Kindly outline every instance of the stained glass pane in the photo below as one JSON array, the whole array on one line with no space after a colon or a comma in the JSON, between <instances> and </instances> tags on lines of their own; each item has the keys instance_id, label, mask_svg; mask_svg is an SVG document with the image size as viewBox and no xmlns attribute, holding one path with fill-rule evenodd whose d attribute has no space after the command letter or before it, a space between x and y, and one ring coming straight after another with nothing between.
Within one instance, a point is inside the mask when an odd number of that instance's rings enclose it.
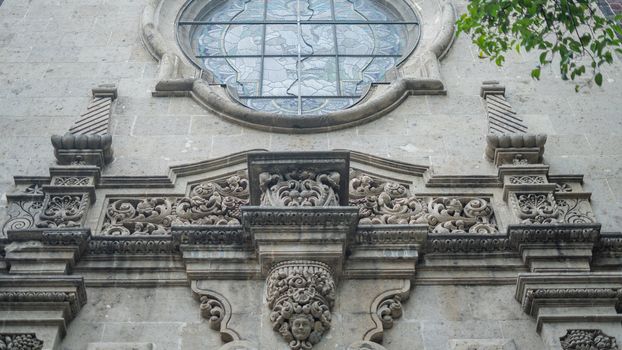
<instances>
[{"instance_id":1,"label":"stained glass pane","mask_svg":"<svg viewBox=\"0 0 622 350\"><path fill-rule=\"evenodd\" d=\"M267 112L306 115L327 113L352 106L368 91L371 84L385 81L386 72L392 69L406 56L416 43L407 43L420 35L411 22L416 22L416 17L408 5L400 0L389 2L369 0L226 0L220 4L205 10L198 20L204 22L197 29L192 39L203 67L211 71L216 80L229 86L238 94L238 101L251 108ZM393 7L399 1L400 11ZM254 23L236 23L242 21Z\"/></svg>"}]
</instances>

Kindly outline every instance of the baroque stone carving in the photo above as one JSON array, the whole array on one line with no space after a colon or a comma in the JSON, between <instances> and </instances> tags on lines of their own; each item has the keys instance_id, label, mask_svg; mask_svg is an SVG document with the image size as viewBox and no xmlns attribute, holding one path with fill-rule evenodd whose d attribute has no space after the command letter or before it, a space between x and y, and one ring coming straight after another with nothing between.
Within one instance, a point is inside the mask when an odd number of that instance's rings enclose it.
<instances>
[{"instance_id":1,"label":"baroque stone carving","mask_svg":"<svg viewBox=\"0 0 622 350\"><path fill-rule=\"evenodd\" d=\"M266 172L259 174L259 183L262 194L261 197L261 205L265 206L282 207L310 207L339 206L339 190L340 174L337 172L319 173L310 169L292 171L284 174L273 174Z\"/></svg>"},{"instance_id":2,"label":"baroque stone carving","mask_svg":"<svg viewBox=\"0 0 622 350\"><path fill-rule=\"evenodd\" d=\"M477 253L486 252L509 251L513 250L510 239L504 236L504 237L495 238L485 237L462 237L456 238L452 237L442 238L436 238L428 239L426 246L425 253Z\"/></svg>"},{"instance_id":3,"label":"baroque stone carving","mask_svg":"<svg viewBox=\"0 0 622 350\"><path fill-rule=\"evenodd\" d=\"M147 239L125 240L121 240L116 236L114 240L104 239L90 239L88 249L89 254L94 255L125 254L171 254L179 252L179 243L170 239Z\"/></svg>"},{"instance_id":4,"label":"baroque stone carving","mask_svg":"<svg viewBox=\"0 0 622 350\"><path fill-rule=\"evenodd\" d=\"M510 176L508 181L512 184L542 184L546 183L545 178L542 176L530 175L524 175L520 176Z\"/></svg>"},{"instance_id":5,"label":"baroque stone carving","mask_svg":"<svg viewBox=\"0 0 622 350\"><path fill-rule=\"evenodd\" d=\"M9 218L3 226L2 232L5 237L8 230L20 230L29 229L35 226L36 218L37 214L41 211L43 203L42 199L35 199L31 200L22 200L12 201L9 206L8 211Z\"/></svg>"},{"instance_id":6,"label":"baroque stone carving","mask_svg":"<svg viewBox=\"0 0 622 350\"><path fill-rule=\"evenodd\" d=\"M570 329L560 340L563 350L618 350L616 339L605 334L600 330L588 329Z\"/></svg>"},{"instance_id":7,"label":"baroque stone carving","mask_svg":"<svg viewBox=\"0 0 622 350\"><path fill-rule=\"evenodd\" d=\"M579 198L566 198L557 200L557 205L560 211L560 217L563 223L578 224L595 223L596 220L588 200Z\"/></svg>"},{"instance_id":8,"label":"baroque stone carving","mask_svg":"<svg viewBox=\"0 0 622 350\"><path fill-rule=\"evenodd\" d=\"M382 343L384 334L384 330L392 328L395 320L402 316L402 302L409 298L410 290L410 280L404 280L400 288L388 290L378 295L373 301L370 308L371 317L375 327L368 330L363 337L363 341L372 341L378 343Z\"/></svg>"},{"instance_id":9,"label":"baroque stone carving","mask_svg":"<svg viewBox=\"0 0 622 350\"><path fill-rule=\"evenodd\" d=\"M270 318L274 330L279 332L293 350L310 349L321 340L324 333L331 327L331 311L335 298L335 285L330 267L324 263L312 261L287 261L276 264L270 272L267 279L267 298L268 305L271 309Z\"/></svg>"},{"instance_id":10,"label":"baroque stone carving","mask_svg":"<svg viewBox=\"0 0 622 350\"><path fill-rule=\"evenodd\" d=\"M595 224L589 225L533 225L529 224L527 225L512 225L508 228L509 232L510 240L513 246L517 246L522 243L554 243L558 242L571 243L597 243L600 233L600 225Z\"/></svg>"},{"instance_id":11,"label":"baroque stone carving","mask_svg":"<svg viewBox=\"0 0 622 350\"><path fill-rule=\"evenodd\" d=\"M523 311L531 315L533 312L533 303L535 299L614 299L612 298L621 299L622 297L622 290L610 288L556 288L554 289L534 289L526 291L522 304Z\"/></svg>"},{"instance_id":12,"label":"baroque stone carving","mask_svg":"<svg viewBox=\"0 0 622 350\"><path fill-rule=\"evenodd\" d=\"M564 193L571 192L573 191L571 185L567 183L555 183L556 188L555 189L554 191L557 193L559 192Z\"/></svg>"},{"instance_id":13,"label":"baroque stone carving","mask_svg":"<svg viewBox=\"0 0 622 350\"><path fill-rule=\"evenodd\" d=\"M53 182L52 183L53 185L58 186L86 186L92 183L89 177L67 176L65 177L55 177Z\"/></svg>"},{"instance_id":14,"label":"baroque stone carving","mask_svg":"<svg viewBox=\"0 0 622 350\"><path fill-rule=\"evenodd\" d=\"M560 218L560 211L556 201L552 193L516 193L512 198L512 202L517 216L522 224L549 224L558 223Z\"/></svg>"},{"instance_id":15,"label":"baroque stone carving","mask_svg":"<svg viewBox=\"0 0 622 350\"><path fill-rule=\"evenodd\" d=\"M178 198L155 197L139 199L131 198L116 200L107 205L106 216L102 229L102 235L170 235L171 225L240 225L240 206L248 204L248 180L235 174L222 181L216 182L205 182L193 187L189 196Z\"/></svg>"},{"instance_id":16,"label":"baroque stone carving","mask_svg":"<svg viewBox=\"0 0 622 350\"><path fill-rule=\"evenodd\" d=\"M70 308L74 317L78 313L86 299L86 295L84 291L80 290L83 295L78 295L73 292L52 292L44 291L46 292L32 291L20 291L0 292L0 302L7 302L14 303L25 302L29 303L38 302L65 302L69 303Z\"/></svg>"},{"instance_id":17,"label":"baroque stone carving","mask_svg":"<svg viewBox=\"0 0 622 350\"><path fill-rule=\"evenodd\" d=\"M207 295L200 296L200 308L202 317L208 319L208 324L211 328L215 330L219 330L223 319L225 314L225 309L220 301Z\"/></svg>"},{"instance_id":18,"label":"baroque stone carving","mask_svg":"<svg viewBox=\"0 0 622 350\"><path fill-rule=\"evenodd\" d=\"M43 341L37 338L34 333L21 333L17 334L13 333L2 333L0 336L0 350L39 350L43 349Z\"/></svg>"},{"instance_id":19,"label":"baroque stone carving","mask_svg":"<svg viewBox=\"0 0 622 350\"><path fill-rule=\"evenodd\" d=\"M463 233L486 234L497 233L497 229L493 210L488 200L476 197L440 197L418 198L410 193L406 186L393 182L385 182L364 174L351 178L350 183L350 205L359 207L360 224L371 224L375 225L390 224L428 224L430 232L442 234L447 233L458 234Z\"/></svg>"},{"instance_id":20,"label":"baroque stone carving","mask_svg":"<svg viewBox=\"0 0 622 350\"><path fill-rule=\"evenodd\" d=\"M41 186L38 184L33 184L24 189L23 193L34 195L43 195L43 191Z\"/></svg>"},{"instance_id":21,"label":"baroque stone carving","mask_svg":"<svg viewBox=\"0 0 622 350\"><path fill-rule=\"evenodd\" d=\"M234 226L224 226L218 229L213 228L205 229L201 227L193 228L186 228L173 230L172 234L177 241L181 244L202 245L234 245L239 246L246 245L250 245L251 239L249 232L238 226Z\"/></svg>"},{"instance_id":22,"label":"baroque stone carving","mask_svg":"<svg viewBox=\"0 0 622 350\"><path fill-rule=\"evenodd\" d=\"M89 205L89 194L84 193L78 194L47 194L43 203L44 208L36 217L36 226L42 228L80 227Z\"/></svg>"}]
</instances>

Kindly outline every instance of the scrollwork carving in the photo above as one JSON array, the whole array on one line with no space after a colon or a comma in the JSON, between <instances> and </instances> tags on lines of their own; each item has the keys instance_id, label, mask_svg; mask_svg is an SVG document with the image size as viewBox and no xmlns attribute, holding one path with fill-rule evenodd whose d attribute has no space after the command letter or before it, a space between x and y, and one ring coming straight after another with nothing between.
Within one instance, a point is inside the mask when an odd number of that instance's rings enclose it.
<instances>
[{"instance_id":1,"label":"scrollwork carving","mask_svg":"<svg viewBox=\"0 0 622 350\"><path fill-rule=\"evenodd\" d=\"M220 182L206 182L199 184L193 188L189 196L178 198L155 197L138 199L134 198L121 199L111 202L106 209L106 216L102 229L102 235L170 235L171 225L240 225L240 206L248 204L248 180L235 174Z\"/></svg>"},{"instance_id":2,"label":"scrollwork carving","mask_svg":"<svg viewBox=\"0 0 622 350\"><path fill-rule=\"evenodd\" d=\"M562 222L572 224L582 224L595 223L596 220L588 200L579 198L565 198L557 200L557 205L560 211L560 215Z\"/></svg>"},{"instance_id":3,"label":"scrollwork carving","mask_svg":"<svg viewBox=\"0 0 622 350\"><path fill-rule=\"evenodd\" d=\"M9 218L3 226L2 232L5 237L8 230L23 230L33 228L35 225L37 214L42 210L43 201L38 199L36 200L24 200L12 201L9 206L8 211Z\"/></svg>"},{"instance_id":4,"label":"scrollwork carving","mask_svg":"<svg viewBox=\"0 0 622 350\"><path fill-rule=\"evenodd\" d=\"M0 333L0 350L39 350L43 349L43 341L37 338L34 333Z\"/></svg>"},{"instance_id":5,"label":"scrollwork carving","mask_svg":"<svg viewBox=\"0 0 622 350\"><path fill-rule=\"evenodd\" d=\"M417 198L402 184L378 180L364 174L351 178L350 183L350 205L359 207L360 224L384 225L389 224L427 224L431 233L456 233L489 234L498 232L494 216L494 212L487 199L475 197L435 197Z\"/></svg>"},{"instance_id":6,"label":"scrollwork carving","mask_svg":"<svg viewBox=\"0 0 622 350\"><path fill-rule=\"evenodd\" d=\"M571 185L567 183L555 183L556 188L555 189L554 191L557 193L565 193L572 192L573 190Z\"/></svg>"},{"instance_id":7,"label":"scrollwork carving","mask_svg":"<svg viewBox=\"0 0 622 350\"><path fill-rule=\"evenodd\" d=\"M225 313L225 309L220 301L207 295L200 296L200 308L202 317L208 319L208 324L212 329L216 330L220 330L221 323L224 317Z\"/></svg>"},{"instance_id":8,"label":"scrollwork carving","mask_svg":"<svg viewBox=\"0 0 622 350\"><path fill-rule=\"evenodd\" d=\"M616 339L605 334L601 330L591 329L570 329L560 340L563 350L618 350Z\"/></svg>"},{"instance_id":9,"label":"scrollwork carving","mask_svg":"<svg viewBox=\"0 0 622 350\"><path fill-rule=\"evenodd\" d=\"M268 305L271 309L270 318L274 330L279 332L293 350L310 349L321 340L322 336L331 327L331 311L335 298L335 285L330 268L324 263L312 261L288 261L277 264L270 272L267 281L267 298Z\"/></svg>"},{"instance_id":10,"label":"scrollwork carving","mask_svg":"<svg viewBox=\"0 0 622 350\"><path fill-rule=\"evenodd\" d=\"M262 194L261 197L261 204L265 206L282 207L314 207L335 206L339 206L339 197L338 193L339 189L340 174L336 172L319 173L309 169L288 172L284 174L273 174L266 172L259 174L259 183Z\"/></svg>"},{"instance_id":11,"label":"scrollwork carving","mask_svg":"<svg viewBox=\"0 0 622 350\"><path fill-rule=\"evenodd\" d=\"M39 212L36 218L36 226L42 228L80 227L89 205L89 194L83 193L81 194L46 194L43 211Z\"/></svg>"}]
</instances>

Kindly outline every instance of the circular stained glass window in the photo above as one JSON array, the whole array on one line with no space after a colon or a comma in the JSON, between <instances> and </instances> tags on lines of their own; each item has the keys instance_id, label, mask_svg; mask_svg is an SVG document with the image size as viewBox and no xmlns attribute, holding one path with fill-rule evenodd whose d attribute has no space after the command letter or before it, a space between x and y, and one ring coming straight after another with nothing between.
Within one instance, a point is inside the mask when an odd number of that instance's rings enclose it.
<instances>
[{"instance_id":1,"label":"circular stained glass window","mask_svg":"<svg viewBox=\"0 0 622 350\"><path fill-rule=\"evenodd\" d=\"M387 74L413 51L419 39L418 18L410 6L402 0L242 0L208 1L194 0L188 2L178 18L178 39L186 54L197 66L210 73L214 83L226 84L233 97L240 103L252 109L280 114L317 115L347 108L357 103L368 91L372 83L387 83Z\"/></svg>"}]
</instances>

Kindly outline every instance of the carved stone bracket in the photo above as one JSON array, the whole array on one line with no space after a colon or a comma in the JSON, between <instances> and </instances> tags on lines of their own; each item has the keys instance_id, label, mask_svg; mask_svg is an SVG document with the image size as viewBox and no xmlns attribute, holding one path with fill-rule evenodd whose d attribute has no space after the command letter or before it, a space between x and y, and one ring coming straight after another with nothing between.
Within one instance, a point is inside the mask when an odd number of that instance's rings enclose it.
<instances>
[{"instance_id":1,"label":"carved stone bracket","mask_svg":"<svg viewBox=\"0 0 622 350\"><path fill-rule=\"evenodd\" d=\"M231 305L227 299L222 295L214 291L198 288L196 281L193 281L191 285L193 295L200 303L200 311L203 318L207 319L209 327L220 332L221 340L226 343L231 342L240 341L241 339L238 333L234 330L228 327L232 312Z\"/></svg>"},{"instance_id":2,"label":"carved stone bracket","mask_svg":"<svg viewBox=\"0 0 622 350\"><path fill-rule=\"evenodd\" d=\"M489 134L486 139L487 143L485 153L488 160L499 166L505 164L520 166L530 164L541 164L547 135L543 134L521 134L507 134L503 135Z\"/></svg>"},{"instance_id":3,"label":"carved stone bracket","mask_svg":"<svg viewBox=\"0 0 622 350\"><path fill-rule=\"evenodd\" d=\"M333 271L328 265L315 261L285 261L275 265L268 275L267 282L267 294L266 299L271 310L270 319L274 330L278 332L293 350L310 349L321 340L322 336L331 328L331 312L335 299L335 283L333 279Z\"/></svg>"},{"instance_id":4,"label":"carved stone bracket","mask_svg":"<svg viewBox=\"0 0 622 350\"><path fill-rule=\"evenodd\" d=\"M43 341L37 338L35 333L0 333L0 350L43 350Z\"/></svg>"},{"instance_id":5,"label":"carved stone bracket","mask_svg":"<svg viewBox=\"0 0 622 350\"><path fill-rule=\"evenodd\" d=\"M394 321L402 316L402 302L407 300L410 294L410 280L404 280L402 288L385 291L376 297L373 301L370 308L370 314L375 327L366 332L363 338L364 341L372 341L381 344L383 340L384 330L392 328Z\"/></svg>"}]
</instances>

